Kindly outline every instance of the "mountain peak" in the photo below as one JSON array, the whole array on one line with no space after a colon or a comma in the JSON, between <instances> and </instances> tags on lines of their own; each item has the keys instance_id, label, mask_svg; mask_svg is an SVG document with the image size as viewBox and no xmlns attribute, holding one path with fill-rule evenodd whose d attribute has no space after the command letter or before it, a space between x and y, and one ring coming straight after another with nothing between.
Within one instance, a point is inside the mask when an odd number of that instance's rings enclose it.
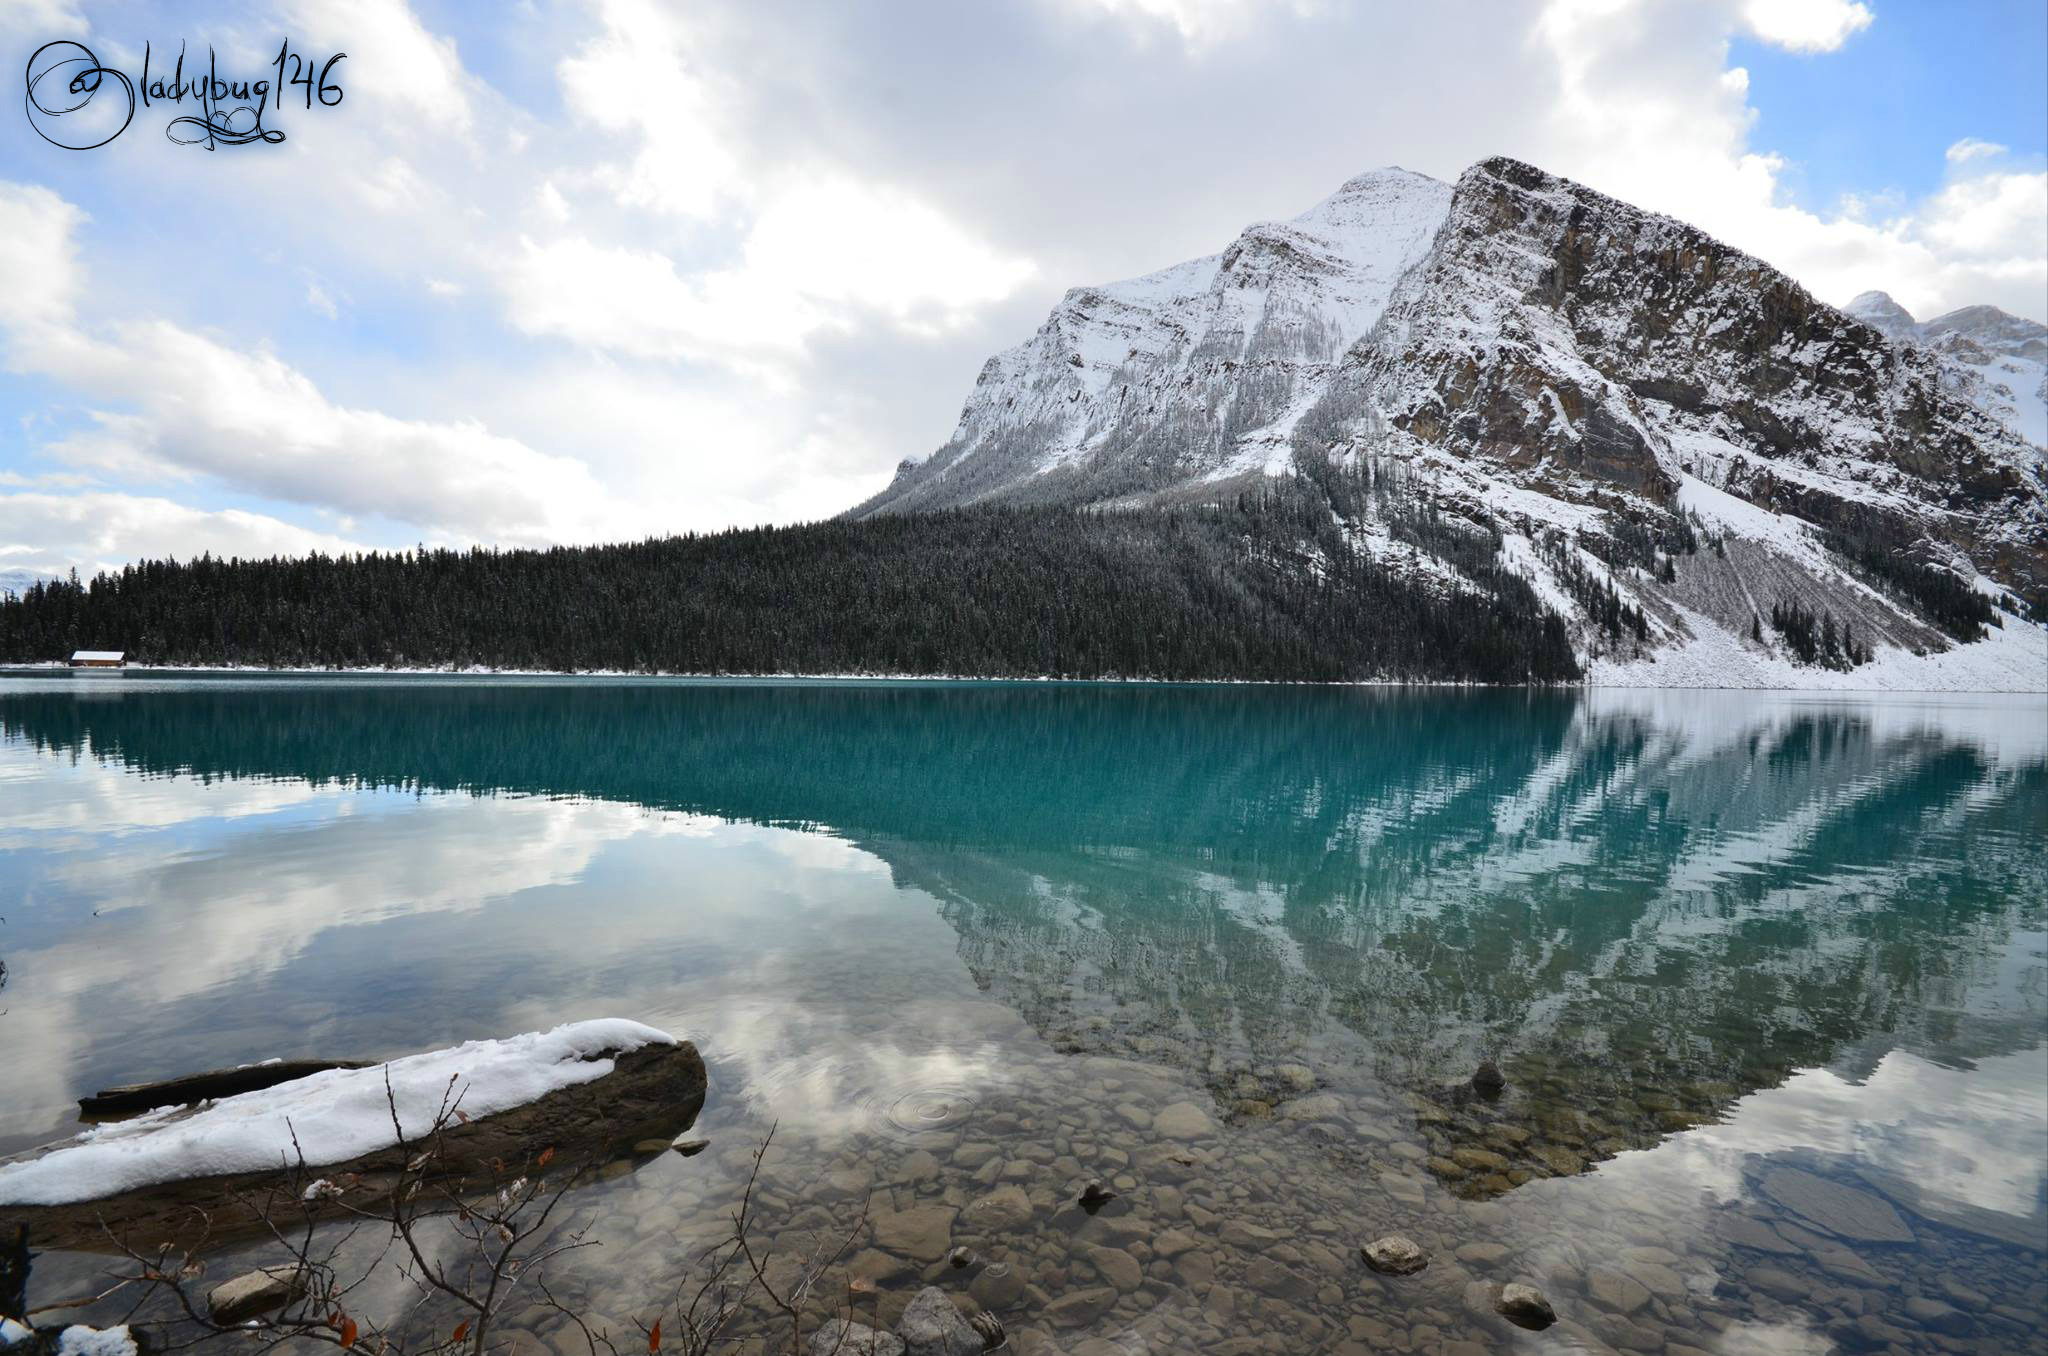
<instances>
[{"instance_id":1,"label":"mountain peak","mask_svg":"<svg viewBox=\"0 0 2048 1356\"><path fill-rule=\"evenodd\" d=\"M1940 315L1924 323L1920 328L1931 337L1949 333L1956 333L1987 341L2025 344L2031 341L2038 345L2048 334L2048 326L2010 313L1994 306L1981 304L1963 307Z\"/></svg>"},{"instance_id":2,"label":"mountain peak","mask_svg":"<svg viewBox=\"0 0 2048 1356\"><path fill-rule=\"evenodd\" d=\"M1853 627L1860 643L1933 653L1979 624L1941 612L1983 571L2048 609L2048 491L2025 441L2041 370L2007 316L1987 309L1952 313L1938 338L1884 293L1867 293L1839 312L1777 269L1692 227L1503 155L1471 166L1452 185L1395 166L1364 172L1294 219L1252 223L1221 251L1135 279L1070 292L1032 338L987 363L948 442L851 514L923 511L978 503L1243 506L1267 495L1322 495L1350 546L1449 593L1489 589L1505 569L1558 609L1587 657L1629 666L1699 645L1738 666L1778 662L1759 618L1784 599ZM1880 561L1935 603L1895 606L1854 582L1839 553ZM1826 530L1828 539L1786 525L1788 513Z\"/></svg>"},{"instance_id":3,"label":"mountain peak","mask_svg":"<svg viewBox=\"0 0 2048 1356\"><path fill-rule=\"evenodd\" d=\"M1859 294L1841 308L1844 313L1893 337L1908 335L1914 330L1916 324L1913 315L1883 290L1869 290Z\"/></svg>"},{"instance_id":4,"label":"mountain peak","mask_svg":"<svg viewBox=\"0 0 2048 1356\"><path fill-rule=\"evenodd\" d=\"M1391 182L1425 181L1431 183L1440 183L1434 177L1396 165L1389 165L1361 172L1346 180L1331 197L1341 197L1376 187Z\"/></svg>"},{"instance_id":5,"label":"mountain peak","mask_svg":"<svg viewBox=\"0 0 2048 1356\"><path fill-rule=\"evenodd\" d=\"M1559 177L1532 164L1504 155L1497 155L1483 159L1466 170L1460 177L1461 181L1477 176L1498 178L1525 189L1547 188L1559 182Z\"/></svg>"},{"instance_id":6,"label":"mountain peak","mask_svg":"<svg viewBox=\"0 0 2048 1356\"><path fill-rule=\"evenodd\" d=\"M1187 478L1187 467L1227 468L1227 476L1282 472L1290 459L1290 428L1345 351L1370 331L1405 272L1428 252L1450 208L1453 186L1412 171L1390 166L1356 175L1328 197L1290 220L1253 222L1217 253L1128 280L1071 290L1032 338L986 363L948 444L899 471L898 481L854 513L915 510L984 500L1099 499L1107 483L1134 494L1164 489Z\"/></svg>"}]
</instances>

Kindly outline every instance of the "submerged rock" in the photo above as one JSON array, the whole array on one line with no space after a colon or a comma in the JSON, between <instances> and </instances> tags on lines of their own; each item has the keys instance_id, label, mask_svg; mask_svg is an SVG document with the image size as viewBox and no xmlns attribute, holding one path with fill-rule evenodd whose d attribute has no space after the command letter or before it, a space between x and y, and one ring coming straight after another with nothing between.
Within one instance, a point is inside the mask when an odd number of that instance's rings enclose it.
<instances>
[{"instance_id":1,"label":"submerged rock","mask_svg":"<svg viewBox=\"0 0 2048 1356\"><path fill-rule=\"evenodd\" d=\"M1028 1282L1023 1271L1005 1262L996 1262L982 1269L970 1283L969 1292L975 1300L987 1309L1002 1309L1014 1304L1022 1297Z\"/></svg>"},{"instance_id":2,"label":"submerged rock","mask_svg":"<svg viewBox=\"0 0 2048 1356\"><path fill-rule=\"evenodd\" d=\"M1910 1245L1917 1237L1888 1201L1874 1194L1838 1183L1799 1168L1779 1167L1765 1173L1758 1184L1762 1192L1773 1201L1829 1233L1853 1242Z\"/></svg>"},{"instance_id":3,"label":"submerged rock","mask_svg":"<svg viewBox=\"0 0 2048 1356\"><path fill-rule=\"evenodd\" d=\"M945 1256L951 1249L951 1229L957 1213L952 1207L941 1205L922 1205L902 1211L877 1213L871 1221L877 1245L887 1251L925 1262L934 1262Z\"/></svg>"},{"instance_id":4,"label":"submerged rock","mask_svg":"<svg viewBox=\"0 0 2048 1356\"><path fill-rule=\"evenodd\" d=\"M1103 1286L1070 1291L1051 1302L1044 1310L1044 1318L1055 1327L1079 1327L1091 1324L1110 1308L1118 1298L1118 1293L1113 1287Z\"/></svg>"},{"instance_id":5,"label":"submerged rock","mask_svg":"<svg viewBox=\"0 0 2048 1356\"><path fill-rule=\"evenodd\" d=\"M1495 1309L1512 1323L1529 1330L1542 1330L1557 1322L1557 1315L1547 1298L1536 1287L1523 1283L1511 1283L1504 1286L1495 1301Z\"/></svg>"},{"instance_id":6,"label":"submerged rock","mask_svg":"<svg viewBox=\"0 0 2048 1356\"><path fill-rule=\"evenodd\" d=\"M896 1326L896 1335L901 1338L904 1356L980 1356L985 1347L982 1335L973 1328L945 1292L936 1286L926 1286L913 1297Z\"/></svg>"},{"instance_id":7,"label":"submerged rock","mask_svg":"<svg viewBox=\"0 0 2048 1356\"><path fill-rule=\"evenodd\" d=\"M1506 1088L1506 1080L1498 1067L1490 1060L1482 1062L1471 1078L1470 1082L1473 1089L1485 1097L1496 1097Z\"/></svg>"},{"instance_id":8,"label":"submerged rock","mask_svg":"<svg viewBox=\"0 0 2048 1356\"><path fill-rule=\"evenodd\" d=\"M969 1204L964 1213L973 1228L996 1234L1012 1233L1026 1227L1035 1212L1023 1188L1010 1184L999 1187Z\"/></svg>"},{"instance_id":9,"label":"submerged rock","mask_svg":"<svg viewBox=\"0 0 2048 1356\"><path fill-rule=\"evenodd\" d=\"M234 1324L280 1308L303 1296L305 1289L305 1274L296 1267L280 1266L252 1271L217 1286L207 1296L208 1314L213 1322L224 1325Z\"/></svg>"},{"instance_id":10,"label":"submerged rock","mask_svg":"<svg viewBox=\"0 0 2048 1356\"><path fill-rule=\"evenodd\" d=\"M1403 1235L1389 1235L1364 1245L1361 1252L1368 1266L1375 1271L1392 1275L1408 1275L1420 1271L1427 1266L1429 1258L1427 1251Z\"/></svg>"},{"instance_id":11,"label":"submerged rock","mask_svg":"<svg viewBox=\"0 0 2048 1356\"><path fill-rule=\"evenodd\" d=\"M1214 1123L1208 1113L1193 1103L1184 1101L1167 1107L1153 1118L1151 1128L1156 1135L1166 1139L1182 1140L1206 1137L1214 1133Z\"/></svg>"},{"instance_id":12,"label":"submerged rock","mask_svg":"<svg viewBox=\"0 0 2048 1356\"><path fill-rule=\"evenodd\" d=\"M1092 1247L1085 1250L1085 1257L1102 1278L1121 1292L1127 1293L1137 1290L1143 1282L1143 1268L1132 1254L1120 1248Z\"/></svg>"},{"instance_id":13,"label":"submerged rock","mask_svg":"<svg viewBox=\"0 0 2048 1356\"><path fill-rule=\"evenodd\" d=\"M903 1340L894 1334L877 1330L839 1317L826 1322L813 1334L809 1344L809 1356L904 1356L905 1346Z\"/></svg>"},{"instance_id":14,"label":"submerged rock","mask_svg":"<svg viewBox=\"0 0 2048 1356\"><path fill-rule=\"evenodd\" d=\"M1624 1316L1631 1315L1651 1302L1651 1295L1647 1288L1628 1275L1606 1267L1595 1267L1588 1272L1586 1280L1587 1291L1591 1299L1602 1308Z\"/></svg>"}]
</instances>

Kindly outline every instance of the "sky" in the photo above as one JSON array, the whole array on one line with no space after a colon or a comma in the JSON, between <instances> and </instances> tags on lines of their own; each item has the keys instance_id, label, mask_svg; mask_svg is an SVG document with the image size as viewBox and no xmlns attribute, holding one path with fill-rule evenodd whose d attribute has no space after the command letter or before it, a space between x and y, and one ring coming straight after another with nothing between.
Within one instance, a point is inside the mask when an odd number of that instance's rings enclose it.
<instances>
[{"instance_id":1,"label":"sky","mask_svg":"<svg viewBox=\"0 0 2048 1356\"><path fill-rule=\"evenodd\" d=\"M1027 338L1062 292L1218 251L1251 222L1296 215L1360 171L1393 163L1449 180L1485 156L1509 154L1696 225L1785 269L1826 301L1881 287L1922 318L1977 302L2048 320L2048 6L2003 0L1544 0L1384 5L1325 0L915 0L852 7L829 0L507 0L268 0L205 5L0 0L0 70L23 72L44 43L74 41L148 91L179 55L240 82L310 70L261 120L275 140L209 147L170 140L196 102L128 101L111 77L77 110L35 120L23 100L0 109L0 575L97 568L143 558L606 541L830 516L881 489L901 459L941 445L987 356ZM37 88L60 107L68 73Z\"/></svg>"}]
</instances>

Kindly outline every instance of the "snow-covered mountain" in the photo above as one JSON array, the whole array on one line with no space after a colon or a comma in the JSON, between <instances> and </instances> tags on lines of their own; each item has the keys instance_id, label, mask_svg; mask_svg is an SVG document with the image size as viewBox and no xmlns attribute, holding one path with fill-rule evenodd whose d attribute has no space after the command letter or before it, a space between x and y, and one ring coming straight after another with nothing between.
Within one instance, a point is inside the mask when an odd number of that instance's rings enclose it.
<instances>
[{"instance_id":1,"label":"snow-covered mountain","mask_svg":"<svg viewBox=\"0 0 2048 1356\"><path fill-rule=\"evenodd\" d=\"M42 571L16 567L0 569L0 599L25 592L34 584L54 577Z\"/></svg>"},{"instance_id":2,"label":"snow-covered mountain","mask_svg":"<svg viewBox=\"0 0 2048 1356\"><path fill-rule=\"evenodd\" d=\"M1373 327L1400 277L1426 253L1450 205L1452 186L1402 169L1360 175L1293 221L1254 224L1224 251L1125 282L1070 290L1034 337L986 363L951 441L921 464L907 463L893 486L863 509L905 511L994 498L1037 501L1093 499L1196 477L1287 466L1291 425L1322 390L1344 352Z\"/></svg>"},{"instance_id":3,"label":"snow-covered mountain","mask_svg":"<svg viewBox=\"0 0 2048 1356\"><path fill-rule=\"evenodd\" d=\"M1967 392L1978 405L2017 428L2036 445L2048 444L2048 327L1987 305L1968 306L1920 323L1884 291L1867 291L1854 298L1843 310L1898 341L1913 342L1934 348L1960 366L1974 371L1982 380L1970 384Z\"/></svg>"},{"instance_id":4,"label":"snow-covered mountain","mask_svg":"<svg viewBox=\"0 0 2048 1356\"><path fill-rule=\"evenodd\" d=\"M1921 325L1880 295L1836 311L1770 266L1691 228L1510 159L1491 159L1447 184L1398 169L1363 174L1298 219L1251 226L1224 252L1124 283L1069 292L1031 340L988 361L947 444L912 462L854 516L994 502L1133 506L1220 502L1250 490L1324 495L1351 543L1448 591L1504 568L1564 616L1598 681L1803 686L2048 686L2048 632L2020 616L2048 614L2048 481L2025 381L2040 382L2043 327L1979 306Z\"/></svg>"}]
</instances>

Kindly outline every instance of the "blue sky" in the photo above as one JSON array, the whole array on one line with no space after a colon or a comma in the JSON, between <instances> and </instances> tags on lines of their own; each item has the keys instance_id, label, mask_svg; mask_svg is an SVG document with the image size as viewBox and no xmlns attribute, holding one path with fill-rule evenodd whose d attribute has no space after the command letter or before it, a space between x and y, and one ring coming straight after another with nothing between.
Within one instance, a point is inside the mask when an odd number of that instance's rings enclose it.
<instances>
[{"instance_id":1,"label":"blue sky","mask_svg":"<svg viewBox=\"0 0 2048 1356\"><path fill-rule=\"evenodd\" d=\"M2039 166L2048 147L2048 94L2044 94L2043 62L2048 62L2048 5L2035 0L1973 0L1969 3L1896 3L1879 5L1871 23L1832 53L1797 53L1743 34L1731 41L1730 62L1749 70L1750 103L1758 112L1751 141L1788 159L1783 182L1790 197L1814 209L1833 209L1845 195L1920 197L1938 191L1945 177L1947 148L1967 138L2007 146L2015 163Z\"/></svg>"},{"instance_id":2,"label":"blue sky","mask_svg":"<svg viewBox=\"0 0 2048 1356\"><path fill-rule=\"evenodd\" d=\"M258 75L283 39L316 56L345 49L340 106L270 114L285 143L207 150L169 144L159 108L94 152L52 148L18 111L0 119L0 572L102 566L145 556L596 540L829 515L879 489L899 459L942 443L983 360L1030 334L1061 291L1216 251L1251 221L1299 213L1359 170L1394 163L1448 179L1486 155L1509 153L1699 225L1780 265L1830 301L1882 286L1920 315L1981 301L2041 319L2048 310L2048 43L2041 4L1912 5L1886 0L1558 0L1363 7L1330 0L909 0L871 11L816 0L667 4L652 0L533 0L507 7L434 0L233 0L220 6L0 0L0 55L18 72L42 41L81 40L113 68L138 71L143 44L218 48L224 69Z\"/></svg>"}]
</instances>

